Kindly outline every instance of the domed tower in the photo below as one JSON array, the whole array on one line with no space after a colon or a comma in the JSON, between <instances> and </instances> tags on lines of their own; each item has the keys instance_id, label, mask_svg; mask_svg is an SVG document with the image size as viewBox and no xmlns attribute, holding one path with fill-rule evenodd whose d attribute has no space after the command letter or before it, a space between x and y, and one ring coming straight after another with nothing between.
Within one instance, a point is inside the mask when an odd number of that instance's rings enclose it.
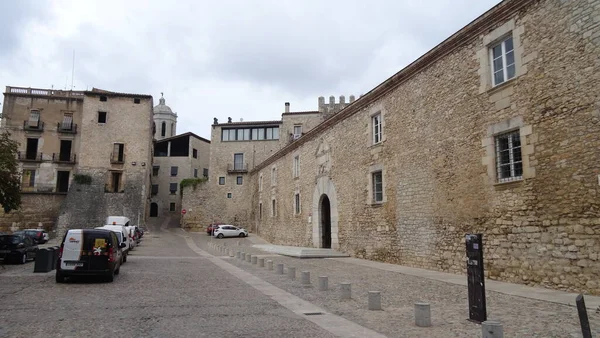
<instances>
[{"instance_id":1,"label":"domed tower","mask_svg":"<svg viewBox=\"0 0 600 338\"><path fill-rule=\"evenodd\" d=\"M160 97L158 105L154 107L153 113L154 125L154 139L159 140L166 138L176 135L177 114L172 112L171 108L165 104L165 100L162 92Z\"/></svg>"}]
</instances>

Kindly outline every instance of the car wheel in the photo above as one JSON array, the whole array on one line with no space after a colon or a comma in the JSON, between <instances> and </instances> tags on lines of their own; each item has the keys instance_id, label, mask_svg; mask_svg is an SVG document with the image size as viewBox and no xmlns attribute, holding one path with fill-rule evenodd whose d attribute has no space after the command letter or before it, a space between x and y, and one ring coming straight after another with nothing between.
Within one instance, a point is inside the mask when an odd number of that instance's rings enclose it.
<instances>
[{"instance_id":1,"label":"car wheel","mask_svg":"<svg viewBox=\"0 0 600 338\"><path fill-rule=\"evenodd\" d=\"M114 280L115 272L114 270L112 271L105 277L105 281L108 282L113 282Z\"/></svg>"},{"instance_id":2,"label":"car wheel","mask_svg":"<svg viewBox=\"0 0 600 338\"><path fill-rule=\"evenodd\" d=\"M219 234L218 233L217 238L221 239L225 236L223 234Z\"/></svg>"},{"instance_id":3,"label":"car wheel","mask_svg":"<svg viewBox=\"0 0 600 338\"><path fill-rule=\"evenodd\" d=\"M127 261L127 254L123 255L123 263L126 263Z\"/></svg>"},{"instance_id":4,"label":"car wheel","mask_svg":"<svg viewBox=\"0 0 600 338\"><path fill-rule=\"evenodd\" d=\"M21 264L25 264L27 260L27 256L26 253L22 253L21 258L19 263Z\"/></svg>"},{"instance_id":5,"label":"car wheel","mask_svg":"<svg viewBox=\"0 0 600 338\"><path fill-rule=\"evenodd\" d=\"M56 283L64 283L65 281L65 276L57 270L55 277L56 281Z\"/></svg>"},{"instance_id":6,"label":"car wheel","mask_svg":"<svg viewBox=\"0 0 600 338\"><path fill-rule=\"evenodd\" d=\"M119 267L114 271L114 275L119 275L120 271L120 264Z\"/></svg>"},{"instance_id":7,"label":"car wheel","mask_svg":"<svg viewBox=\"0 0 600 338\"><path fill-rule=\"evenodd\" d=\"M245 234L244 233L240 233L239 236L240 237L245 237Z\"/></svg>"}]
</instances>

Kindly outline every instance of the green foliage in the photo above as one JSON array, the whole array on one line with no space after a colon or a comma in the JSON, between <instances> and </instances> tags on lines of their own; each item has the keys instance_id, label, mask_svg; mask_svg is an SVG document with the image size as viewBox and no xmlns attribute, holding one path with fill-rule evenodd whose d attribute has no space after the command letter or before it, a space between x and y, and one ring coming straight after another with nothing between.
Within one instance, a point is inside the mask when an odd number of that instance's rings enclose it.
<instances>
[{"instance_id":1,"label":"green foliage","mask_svg":"<svg viewBox=\"0 0 600 338\"><path fill-rule=\"evenodd\" d=\"M15 141L10 139L10 135L7 131L0 135L0 204L3 208L5 213L8 213L13 210L17 210L21 206L20 183L20 176L18 172L17 152L19 144Z\"/></svg>"},{"instance_id":2,"label":"green foliage","mask_svg":"<svg viewBox=\"0 0 600 338\"><path fill-rule=\"evenodd\" d=\"M192 186L194 191L197 188L198 184L208 181L207 180L206 178L186 178L188 179L183 179L180 183L180 194L183 195L183 191L185 187L187 187Z\"/></svg>"},{"instance_id":3,"label":"green foliage","mask_svg":"<svg viewBox=\"0 0 600 338\"><path fill-rule=\"evenodd\" d=\"M92 182L92 177L88 175L80 174L75 174L73 179L74 179L75 182L79 184L83 184L90 185Z\"/></svg>"}]
</instances>

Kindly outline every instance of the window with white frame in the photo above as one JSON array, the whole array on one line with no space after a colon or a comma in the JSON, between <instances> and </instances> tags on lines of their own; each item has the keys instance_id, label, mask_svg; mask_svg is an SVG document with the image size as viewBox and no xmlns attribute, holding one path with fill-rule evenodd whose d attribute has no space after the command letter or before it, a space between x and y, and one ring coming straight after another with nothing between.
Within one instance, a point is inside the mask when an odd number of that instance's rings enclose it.
<instances>
[{"instance_id":1,"label":"window with white frame","mask_svg":"<svg viewBox=\"0 0 600 338\"><path fill-rule=\"evenodd\" d=\"M302 126L300 125L296 125L295 124L293 133L295 137L300 137L298 136L302 135Z\"/></svg>"},{"instance_id":2,"label":"window with white frame","mask_svg":"<svg viewBox=\"0 0 600 338\"><path fill-rule=\"evenodd\" d=\"M276 179L277 173L276 168L272 168L271 183L272 185L276 185Z\"/></svg>"},{"instance_id":3,"label":"window with white frame","mask_svg":"<svg viewBox=\"0 0 600 338\"><path fill-rule=\"evenodd\" d=\"M383 202L383 180L382 171L377 171L372 173L372 185L373 201L378 203Z\"/></svg>"},{"instance_id":4,"label":"window with white frame","mask_svg":"<svg viewBox=\"0 0 600 338\"><path fill-rule=\"evenodd\" d=\"M515 77L515 71L516 71L513 41L512 35L490 48L490 54L492 69L492 80L494 86L501 84Z\"/></svg>"},{"instance_id":5,"label":"window with white frame","mask_svg":"<svg viewBox=\"0 0 600 338\"><path fill-rule=\"evenodd\" d=\"M372 121L372 126L373 144L377 144L381 142L383 134L381 133L383 132L382 127L381 113L379 113L371 117Z\"/></svg>"},{"instance_id":6,"label":"window with white frame","mask_svg":"<svg viewBox=\"0 0 600 338\"><path fill-rule=\"evenodd\" d=\"M298 155L294 157L293 168L293 176L294 178L299 177L299 172L300 168L299 163L299 155Z\"/></svg>"},{"instance_id":7,"label":"window with white frame","mask_svg":"<svg viewBox=\"0 0 600 338\"><path fill-rule=\"evenodd\" d=\"M522 179L523 173L523 168L521 150L520 131L515 131L498 135L495 138L496 162L497 178L498 182L507 182Z\"/></svg>"},{"instance_id":8,"label":"window with white frame","mask_svg":"<svg viewBox=\"0 0 600 338\"><path fill-rule=\"evenodd\" d=\"M295 210L295 214L298 215L301 213L300 202L300 194L298 193L296 193L294 199Z\"/></svg>"}]
</instances>

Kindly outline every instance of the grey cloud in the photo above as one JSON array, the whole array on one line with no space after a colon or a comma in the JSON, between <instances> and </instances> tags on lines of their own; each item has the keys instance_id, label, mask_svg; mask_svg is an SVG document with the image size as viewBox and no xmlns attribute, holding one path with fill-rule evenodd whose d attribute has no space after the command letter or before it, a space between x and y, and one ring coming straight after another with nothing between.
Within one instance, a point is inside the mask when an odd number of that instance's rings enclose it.
<instances>
[{"instance_id":1,"label":"grey cloud","mask_svg":"<svg viewBox=\"0 0 600 338\"><path fill-rule=\"evenodd\" d=\"M12 1L0 1L0 33L0 57L6 56L15 50L19 46L22 41L23 33L28 22L40 16L43 12L43 5L33 0L24 0Z\"/></svg>"}]
</instances>

